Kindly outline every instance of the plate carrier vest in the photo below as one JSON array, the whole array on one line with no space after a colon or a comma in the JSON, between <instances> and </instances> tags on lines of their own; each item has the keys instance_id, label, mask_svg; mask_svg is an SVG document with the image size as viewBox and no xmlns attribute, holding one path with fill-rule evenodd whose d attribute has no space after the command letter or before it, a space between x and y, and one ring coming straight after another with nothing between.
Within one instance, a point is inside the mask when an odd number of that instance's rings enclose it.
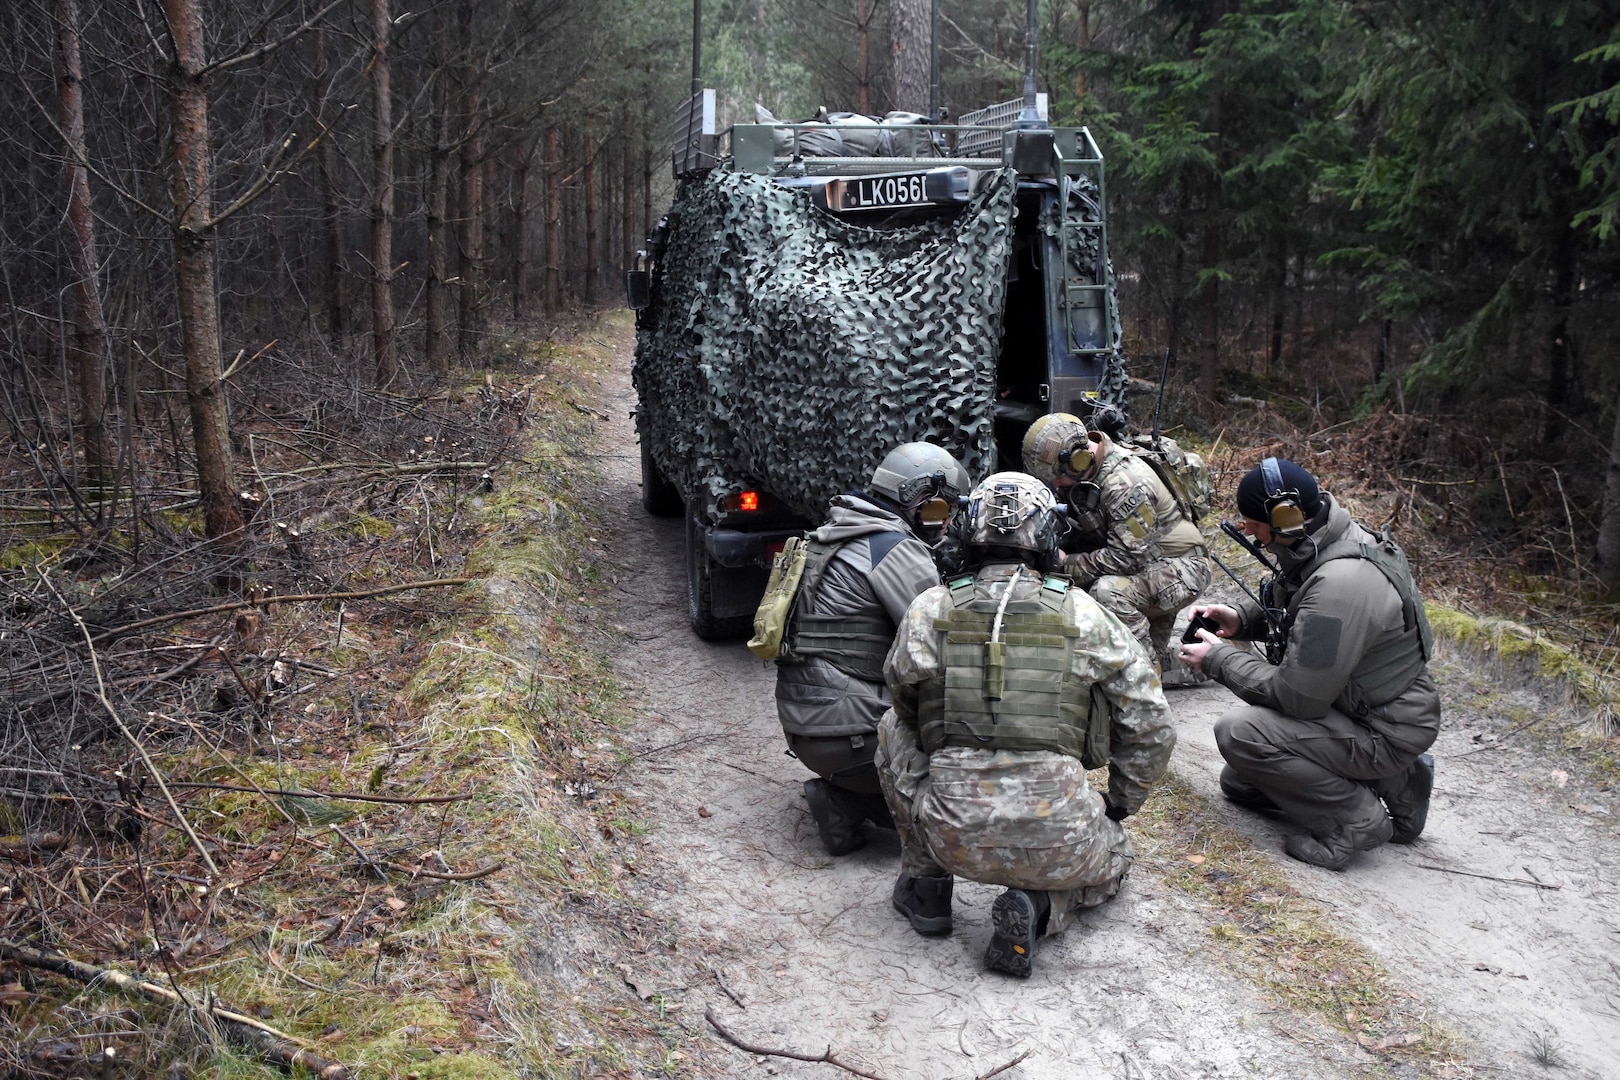
<instances>
[{"instance_id":1,"label":"plate carrier vest","mask_svg":"<svg viewBox=\"0 0 1620 1080\"><path fill-rule=\"evenodd\" d=\"M1106 699L1098 702L1095 687L1073 674L1072 654L1081 631L1064 620L1063 607L1071 582L1061 576L1045 576L1036 597L1018 600L998 599L979 589L974 578L961 578L949 584L953 610L933 622L944 672L919 685L918 720L921 746L929 754L945 746L1057 752L1079 759L1088 770L1108 763L1111 708ZM1010 592L1018 580L1015 576L1006 586Z\"/></svg>"},{"instance_id":2,"label":"plate carrier vest","mask_svg":"<svg viewBox=\"0 0 1620 1080\"><path fill-rule=\"evenodd\" d=\"M1357 669L1356 683L1361 687L1362 708L1350 710L1358 713L1390 703L1406 691L1425 668L1433 650L1433 633L1404 552L1394 540L1388 527L1380 531L1376 544L1354 539L1342 539L1322 549L1314 565L1318 567L1335 559L1358 558L1371 562L1383 575L1401 598L1404 636L1373 647L1366 653ZM1297 586L1284 579L1278 581L1279 600L1286 606ZM1293 624L1290 611L1288 625Z\"/></svg>"},{"instance_id":3,"label":"plate carrier vest","mask_svg":"<svg viewBox=\"0 0 1620 1080\"><path fill-rule=\"evenodd\" d=\"M880 618L811 614L821 582L830 562L844 544L827 544L811 539L806 544L806 562L794 605L783 655L797 661L817 655L850 677L878 683L885 682L883 666L895 638L896 626L886 615ZM862 536L843 543L858 543L868 538Z\"/></svg>"}]
</instances>

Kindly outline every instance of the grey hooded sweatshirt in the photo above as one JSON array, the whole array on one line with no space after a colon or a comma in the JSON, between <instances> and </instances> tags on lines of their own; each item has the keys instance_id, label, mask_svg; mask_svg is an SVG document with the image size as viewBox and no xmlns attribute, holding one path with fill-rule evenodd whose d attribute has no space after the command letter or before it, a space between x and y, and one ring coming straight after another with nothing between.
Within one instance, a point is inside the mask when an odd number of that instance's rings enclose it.
<instances>
[{"instance_id":1,"label":"grey hooded sweatshirt","mask_svg":"<svg viewBox=\"0 0 1620 1080\"><path fill-rule=\"evenodd\" d=\"M1309 536L1290 547L1272 545L1283 572L1278 585L1290 629L1283 663L1271 666L1264 658L1223 641L1212 648L1204 659L1203 669L1247 703L1272 708L1289 717L1315 720L1333 708L1359 721L1408 754L1423 751L1436 739L1441 719L1440 693L1420 655L1417 633L1405 625L1400 594L1378 568L1364 558L1332 556L1361 543L1377 543L1377 538L1353 521L1347 511L1324 492L1327 520ZM1255 604L1241 606L1239 638L1259 639L1265 636L1264 616ZM1391 670L1404 670L1412 674L1391 686Z\"/></svg>"},{"instance_id":2,"label":"grey hooded sweatshirt","mask_svg":"<svg viewBox=\"0 0 1620 1080\"><path fill-rule=\"evenodd\" d=\"M928 547L914 536L903 518L853 494L833 498L828 521L810 534L815 542L840 546L828 564L810 610L814 614L878 619L896 628L914 598L941 582ZM780 721L786 734L815 737L870 735L890 703L887 685L850 676L819 655L778 665L776 697Z\"/></svg>"}]
</instances>

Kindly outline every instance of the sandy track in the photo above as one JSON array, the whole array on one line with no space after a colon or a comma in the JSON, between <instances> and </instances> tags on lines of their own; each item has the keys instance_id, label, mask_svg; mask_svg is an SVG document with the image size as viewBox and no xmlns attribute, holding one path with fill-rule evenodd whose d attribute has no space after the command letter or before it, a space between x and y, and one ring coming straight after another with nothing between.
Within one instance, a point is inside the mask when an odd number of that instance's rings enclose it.
<instances>
[{"instance_id":1,"label":"sandy track","mask_svg":"<svg viewBox=\"0 0 1620 1080\"><path fill-rule=\"evenodd\" d=\"M632 897L676 926L682 961L636 978L677 988L661 995L677 1022L708 1032L702 1013L710 1005L738 1035L759 1045L837 1055L890 1079L980 1076L1029 1051L1004 1077L1333 1077L1417 1074L1364 1050L1341 1031L1287 1011L1210 956L1212 916L1138 867L1119 897L1039 949L1035 976L1026 983L986 974L980 968L994 888L958 881L955 932L944 940L918 937L888 904L899 844L886 832L861 852L833 861L820 850L798 786L809 774L784 751L772 699L774 672L737 645L703 644L686 628L681 524L647 517L639 508L627 333L617 363L603 383L605 470L608 503L626 508L604 540L621 601L614 616L635 647L618 662L643 717L630 738L639 756L622 778L653 830ZM1180 740L1172 768L1212 801L1211 810L1286 865L1299 890L1327 905L1338 928L1361 942L1446 1026L1462 1035L1476 1065L1452 1075L1546 1076L1530 1055L1538 1040L1564 1063L1556 1076L1597 1078L1620 1075L1620 920L1615 903L1619 859L1612 792L1593 791L1518 750L1482 750L1473 738L1504 726L1473 707L1484 689L1456 662L1441 664L1451 709L1439 744L1440 776L1429 832L1416 846L1381 849L1337 875L1286 860L1279 827L1220 802L1211 724L1235 699L1217 687L1172 694ZM698 1075L837 1077L835 1066L755 1057L716 1040L693 1064ZM1424 864L1561 885L1554 890L1427 870Z\"/></svg>"}]
</instances>

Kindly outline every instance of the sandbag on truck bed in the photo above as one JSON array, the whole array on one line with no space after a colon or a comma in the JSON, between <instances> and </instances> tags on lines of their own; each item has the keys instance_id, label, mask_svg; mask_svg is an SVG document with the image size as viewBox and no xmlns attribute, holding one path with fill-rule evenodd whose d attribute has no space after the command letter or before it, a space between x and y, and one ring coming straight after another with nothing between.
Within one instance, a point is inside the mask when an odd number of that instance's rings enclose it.
<instances>
[{"instance_id":1,"label":"sandbag on truck bed","mask_svg":"<svg viewBox=\"0 0 1620 1080\"><path fill-rule=\"evenodd\" d=\"M880 231L846 223L813 208L805 194L752 174L717 171L680 189L654 256L661 264L650 305L639 314L634 380L642 404L637 425L661 472L689 498L721 495L744 482L763 486L808 518L819 515L833 494L861 488L881 454L904 441L925 440L943 444L978 477L994 462L993 406L1015 191L1015 174L1004 169L992 177L956 217Z\"/></svg>"}]
</instances>

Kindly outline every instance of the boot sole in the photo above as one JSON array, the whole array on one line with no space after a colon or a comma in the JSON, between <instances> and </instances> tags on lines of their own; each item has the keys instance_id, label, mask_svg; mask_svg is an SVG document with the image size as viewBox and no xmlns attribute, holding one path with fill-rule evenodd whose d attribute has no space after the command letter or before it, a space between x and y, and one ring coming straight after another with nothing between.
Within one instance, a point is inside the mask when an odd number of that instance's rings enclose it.
<instances>
[{"instance_id":1,"label":"boot sole","mask_svg":"<svg viewBox=\"0 0 1620 1080\"><path fill-rule=\"evenodd\" d=\"M1022 978L1030 978L1035 944L1036 911L1034 903L1027 894L1019 890L1009 890L995 900L992 910L993 934L986 951L984 959L986 968Z\"/></svg>"}]
</instances>

